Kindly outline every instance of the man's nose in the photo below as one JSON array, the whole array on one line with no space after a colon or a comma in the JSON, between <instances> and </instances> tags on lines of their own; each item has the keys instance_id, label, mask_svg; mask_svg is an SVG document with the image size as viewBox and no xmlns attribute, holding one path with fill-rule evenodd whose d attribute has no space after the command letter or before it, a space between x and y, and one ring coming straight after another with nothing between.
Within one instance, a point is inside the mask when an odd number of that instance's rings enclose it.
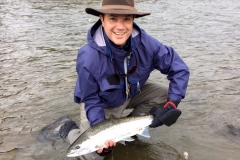
<instances>
[{"instance_id":1,"label":"man's nose","mask_svg":"<svg viewBox=\"0 0 240 160\"><path fill-rule=\"evenodd\" d=\"M119 29L124 29L124 25L125 27L124 22L123 20L120 20L118 21L117 22L116 28Z\"/></svg>"}]
</instances>

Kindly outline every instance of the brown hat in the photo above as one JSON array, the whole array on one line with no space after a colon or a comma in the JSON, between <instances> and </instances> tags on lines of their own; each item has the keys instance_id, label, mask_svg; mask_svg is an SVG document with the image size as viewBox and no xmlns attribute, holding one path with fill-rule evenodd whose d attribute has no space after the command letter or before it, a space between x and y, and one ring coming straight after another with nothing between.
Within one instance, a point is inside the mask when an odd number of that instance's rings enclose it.
<instances>
[{"instance_id":1,"label":"brown hat","mask_svg":"<svg viewBox=\"0 0 240 160\"><path fill-rule=\"evenodd\" d=\"M86 13L91 14L97 16L99 16L101 14L128 14L135 15L136 18L141 17L152 14L150 13L139 12L135 9L134 4L134 0L103 0L102 3L102 7L100 9L88 8L85 9Z\"/></svg>"}]
</instances>

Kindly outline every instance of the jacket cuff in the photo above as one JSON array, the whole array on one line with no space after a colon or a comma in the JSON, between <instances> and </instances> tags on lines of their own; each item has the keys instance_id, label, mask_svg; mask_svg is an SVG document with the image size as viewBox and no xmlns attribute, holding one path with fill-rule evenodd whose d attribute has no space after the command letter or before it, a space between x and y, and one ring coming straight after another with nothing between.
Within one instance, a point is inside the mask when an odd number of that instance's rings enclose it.
<instances>
[{"instance_id":1,"label":"jacket cuff","mask_svg":"<svg viewBox=\"0 0 240 160\"><path fill-rule=\"evenodd\" d=\"M169 98L168 97L167 102L173 102L175 104L176 108L180 102L181 101L177 101L173 99Z\"/></svg>"},{"instance_id":2,"label":"jacket cuff","mask_svg":"<svg viewBox=\"0 0 240 160\"><path fill-rule=\"evenodd\" d=\"M183 98L183 97L178 95L172 94L168 94L168 99L172 100L170 101L175 101L179 103L180 103L180 102Z\"/></svg>"}]
</instances>

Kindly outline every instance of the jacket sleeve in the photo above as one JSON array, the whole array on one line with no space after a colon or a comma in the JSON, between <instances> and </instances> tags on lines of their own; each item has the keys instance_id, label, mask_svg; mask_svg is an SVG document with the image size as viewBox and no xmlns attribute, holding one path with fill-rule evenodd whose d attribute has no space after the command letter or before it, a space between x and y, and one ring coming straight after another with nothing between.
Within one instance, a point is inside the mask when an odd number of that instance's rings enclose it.
<instances>
[{"instance_id":1,"label":"jacket sleeve","mask_svg":"<svg viewBox=\"0 0 240 160\"><path fill-rule=\"evenodd\" d=\"M187 87L190 73L189 74L189 69L182 59L180 57L174 50L174 49L168 46L166 46L158 42L157 48L155 49L154 54L154 68L158 69L163 74L167 75L167 79L170 81L169 86L168 94L168 98L179 102L185 97Z\"/></svg>"},{"instance_id":2,"label":"jacket sleeve","mask_svg":"<svg viewBox=\"0 0 240 160\"><path fill-rule=\"evenodd\" d=\"M87 68L88 66L84 63L88 63L86 57L85 57L79 53L78 55L76 68L78 75L74 93L74 101L77 103L85 102L85 107L86 115L89 121L90 125L91 126L92 126L104 120L105 120L105 116L103 108L103 107L107 105L103 102L101 100L98 93L99 91L99 86L96 81Z\"/></svg>"}]
</instances>

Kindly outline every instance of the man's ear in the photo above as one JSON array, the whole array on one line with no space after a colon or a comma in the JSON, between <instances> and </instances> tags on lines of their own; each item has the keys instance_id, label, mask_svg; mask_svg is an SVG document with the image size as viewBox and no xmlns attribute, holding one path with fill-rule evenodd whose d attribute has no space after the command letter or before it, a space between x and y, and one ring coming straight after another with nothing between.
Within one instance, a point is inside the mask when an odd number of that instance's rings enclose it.
<instances>
[{"instance_id":1,"label":"man's ear","mask_svg":"<svg viewBox=\"0 0 240 160\"><path fill-rule=\"evenodd\" d=\"M99 17L101 21L102 23L104 19L103 15L100 14Z\"/></svg>"}]
</instances>

